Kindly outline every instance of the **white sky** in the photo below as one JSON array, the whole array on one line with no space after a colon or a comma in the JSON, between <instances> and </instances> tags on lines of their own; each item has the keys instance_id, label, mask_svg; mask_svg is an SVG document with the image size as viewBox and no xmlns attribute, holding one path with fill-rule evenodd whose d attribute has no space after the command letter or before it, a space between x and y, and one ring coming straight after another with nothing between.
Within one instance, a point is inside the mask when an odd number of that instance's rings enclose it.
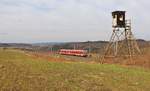
<instances>
[{"instance_id":1,"label":"white sky","mask_svg":"<svg viewBox=\"0 0 150 91\"><path fill-rule=\"evenodd\" d=\"M146 40L150 40L150 34L149 30L150 22L150 1L148 0L0 0L0 42L23 42L27 43L38 42L46 42L77 41L100 40L108 40L110 36L112 31L111 26L112 21L111 12L115 10L123 10L127 11L127 17L132 19L132 24L133 32L137 38L146 39Z\"/></svg>"}]
</instances>

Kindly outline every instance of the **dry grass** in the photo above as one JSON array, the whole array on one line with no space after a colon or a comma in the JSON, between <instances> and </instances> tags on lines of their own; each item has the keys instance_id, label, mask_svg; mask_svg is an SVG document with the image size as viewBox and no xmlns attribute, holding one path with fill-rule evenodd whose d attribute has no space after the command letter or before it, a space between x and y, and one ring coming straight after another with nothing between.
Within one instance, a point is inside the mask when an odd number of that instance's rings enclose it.
<instances>
[{"instance_id":1,"label":"dry grass","mask_svg":"<svg viewBox=\"0 0 150 91\"><path fill-rule=\"evenodd\" d=\"M136 66L144 68L150 68L150 48L148 47L146 48L141 49L141 55L138 55L131 58L129 57L124 57L110 58L106 58L103 60L100 60L100 63L102 61L103 63L112 64L126 65L131 66Z\"/></svg>"},{"instance_id":2,"label":"dry grass","mask_svg":"<svg viewBox=\"0 0 150 91\"><path fill-rule=\"evenodd\" d=\"M60 63L61 59L62 58L54 58L47 60L47 58L32 56L23 52L14 50L0 50L0 91L149 91L150 87L149 85L150 83L150 70L146 69L131 67L124 67L116 65L98 64L91 64L75 62L71 62L69 63L65 61ZM58 62L51 61L49 60L55 60Z\"/></svg>"}]
</instances>

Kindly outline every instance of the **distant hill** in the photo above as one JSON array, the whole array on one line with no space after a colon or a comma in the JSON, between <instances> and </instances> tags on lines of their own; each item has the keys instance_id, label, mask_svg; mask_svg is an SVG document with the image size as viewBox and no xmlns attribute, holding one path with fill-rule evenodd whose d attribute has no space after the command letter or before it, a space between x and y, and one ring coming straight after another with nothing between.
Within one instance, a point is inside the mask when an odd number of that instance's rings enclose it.
<instances>
[{"instance_id":1,"label":"distant hill","mask_svg":"<svg viewBox=\"0 0 150 91\"><path fill-rule=\"evenodd\" d=\"M67 43L59 44L54 45L53 48L54 50L65 49L82 49L94 52L97 52L101 50L102 49L104 49L105 45L109 42L105 41L88 41L86 42L71 42Z\"/></svg>"},{"instance_id":2,"label":"distant hill","mask_svg":"<svg viewBox=\"0 0 150 91\"><path fill-rule=\"evenodd\" d=\"M52 46L56 44L61 44L63 42L49 42L45 43L46 42L42 43L34 43L31 45L36 46Z\"/></svg>"},{"instance_id":3,"label":"distant hill","mask_svg":"<svg viewBox=\"0 0 150 91\"><path fill-rule=\"evenodd\" d=\"M89 41L85 42L74 42L59 44L53 45L53 49L55 50L64 49L83 49L87 50L91 52L97 52L95 53L99 52L97 53L104 51L105 48L109 42L107 41ZM138 39L137 41L137 45L138 44L140 48L150 47L150 42L142 39Z\"/></svg>"},{"instance_id":4,"label":"distant hill","mask_svg":"<svg viewBox=\"0 0 150 91\"><path fill-rule=\"evenodd\" d=\"M140 48L150 47L150 41L148 41L141 39L137 39L137 42Z\"/></svg>"},{"instance_id":5,"label":"distant hill","mask_svg":"<svg viewBox=\"0 0 150 91\"><path fill-rule=\"evenodd\" d=\"M9 47L22 48L28 48L33 46L31 44L19 43L0 43L0 47Z\"/></svg>"},{"instance_id":6,"label":"distant hill","mask_svg":"<svg viewBox=\"0 0 150 91\"><path fill-rule=\"evenodd\" d=\"M90 52L100 52L104 51L105 48L108 43L108 41L87 41L85 42L55 42L39 43L28 44L22 43L0 43L0 47L7 47L16 48L29 50L34 51L58 51L60 49L81 49L88 50ZM137 42L140 48L150 47L150 41L142 40L144 39L138 39Z\"/></svg>"}]
</instances>

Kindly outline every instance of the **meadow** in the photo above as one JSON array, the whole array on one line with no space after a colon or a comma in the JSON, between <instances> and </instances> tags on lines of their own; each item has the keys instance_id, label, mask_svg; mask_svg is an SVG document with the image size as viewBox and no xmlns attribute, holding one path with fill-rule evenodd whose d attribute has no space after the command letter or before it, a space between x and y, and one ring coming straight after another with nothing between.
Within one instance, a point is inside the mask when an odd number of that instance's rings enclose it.
<instances>
[{"instance_id":1,"label":"meadow","mask_svg":"<svg viewBox=\"0 0 150 91\"><path fill-rule=\"evenodd\" d=\"M63 59L50 56L49 59L47 59L40 57L34 56L29 53L17 50L9 49L3 50L5 49L0 49L0 91L149 91L150 89L150 70L145 68L126 66L117 65L111 64L101 64L82 62L72 62L64 61L60 62Z\"/></svg>"}]
</instances>

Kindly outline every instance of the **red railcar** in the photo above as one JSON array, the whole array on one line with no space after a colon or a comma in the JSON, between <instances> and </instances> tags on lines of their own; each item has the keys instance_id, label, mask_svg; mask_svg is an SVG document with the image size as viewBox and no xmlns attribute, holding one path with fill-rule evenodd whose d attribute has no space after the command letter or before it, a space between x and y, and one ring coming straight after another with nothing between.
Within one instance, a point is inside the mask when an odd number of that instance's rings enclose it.
<instances>
[{"instance_id":1,"label":"red railcar","mask_svg":"<svg viewBox=\"0 0 150 91\"><path fill-rule=\"evenodd\" d=\"M61 49L59 52L59 54L66 55L76 56L87 57L88 55L87 50L80 50L66 49Z\"/></svg>"}]
</instances>

